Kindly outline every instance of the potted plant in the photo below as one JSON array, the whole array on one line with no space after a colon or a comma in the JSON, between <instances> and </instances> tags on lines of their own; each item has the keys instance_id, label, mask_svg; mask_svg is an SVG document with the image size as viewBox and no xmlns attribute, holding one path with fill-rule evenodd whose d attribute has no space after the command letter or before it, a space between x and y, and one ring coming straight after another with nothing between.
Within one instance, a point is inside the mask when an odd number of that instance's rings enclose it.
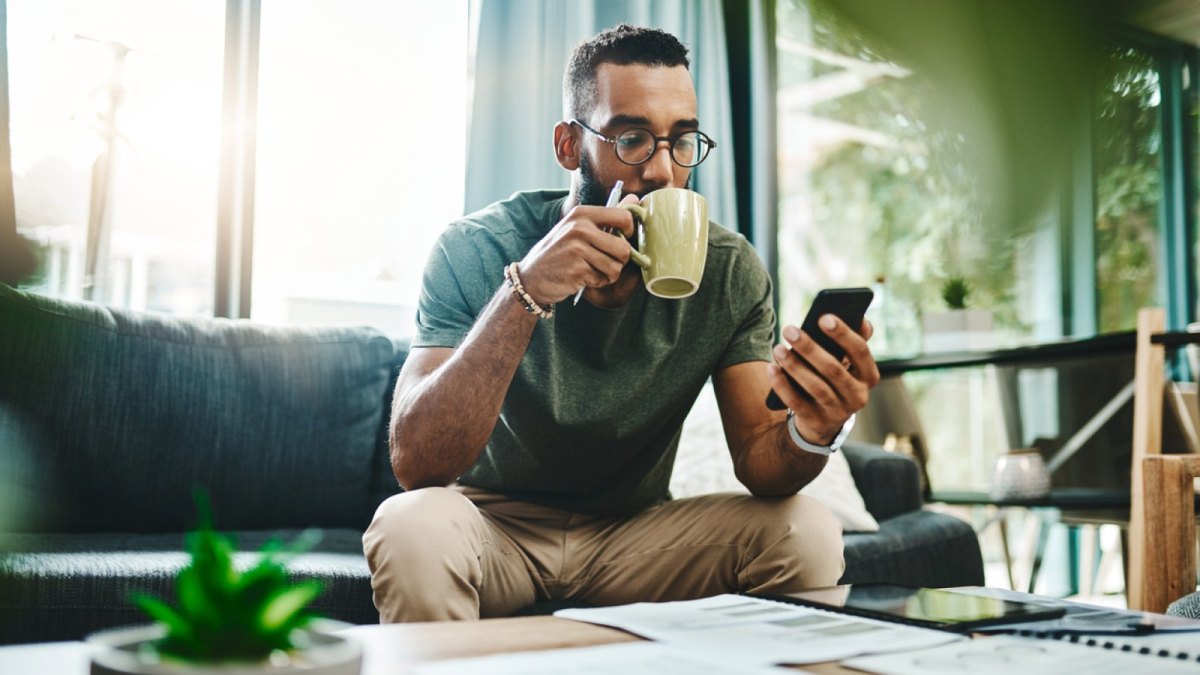
<instances>
[{"instance_id":1,"label":"potted plant","mask_svg":"<svg viewBox=\"0 0 1200 675\"><path fill-rule=\"evenodd\" d=\"M951 275L944 280L941 287L941 296L947 307L946 311L924 314L922 320L924 353L986 349L994 345L992 314L985 310L968 308L968 299L972 290L968 281L962 275Z\"/></svg>"},{"instance_id":2,"label":"potted plant","mask_svg":"<svg viewBox=\"0 0 1200 675\"><path fill-rule=\"evenodd\" d=\"M233 566L234 542L214 531L207 506L201 502L199 527L187 535L186 547L191 560L175 579L176 605L144 594L134 595L134 602L157 623L105 631L90 636L88 642L102 647L92 655L92 675L124 674L231 675L255 674L358 675L361 669L361 648L357 643L327 632L346 625L317 618L307 607L322 589L317 579L293 583L288 580L284 560L310 547L318 535L311 530L287 546L278 541L268 542L260 551L259 561L243 573Z\"/></svg>"}]
</instances>

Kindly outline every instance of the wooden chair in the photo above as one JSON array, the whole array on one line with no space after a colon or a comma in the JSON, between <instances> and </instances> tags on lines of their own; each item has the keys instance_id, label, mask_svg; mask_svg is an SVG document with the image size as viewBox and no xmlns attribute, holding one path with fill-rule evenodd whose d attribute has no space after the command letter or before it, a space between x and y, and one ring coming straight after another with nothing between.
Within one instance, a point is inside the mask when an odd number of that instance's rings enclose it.
<instances>
[{"instance_id":1,"label":"wooden chair","mask_svg":"<svg viewBox=\"0 0 1200 675\"><path fill-rule=\"evenodd\" d=\"M1131 477L1131 513L1129 529L1129 555L1127 597L1129 608L1162 613L1171 602L1196 590L1196 534L1194 478L1200 476L1200 454L1162 454L1162 439L1165 381L1165 346L1153 338L1165 331L1165 313L1160 307L1139 310L1135 367L1134 418Z\"/></svg>"}]
</instances>

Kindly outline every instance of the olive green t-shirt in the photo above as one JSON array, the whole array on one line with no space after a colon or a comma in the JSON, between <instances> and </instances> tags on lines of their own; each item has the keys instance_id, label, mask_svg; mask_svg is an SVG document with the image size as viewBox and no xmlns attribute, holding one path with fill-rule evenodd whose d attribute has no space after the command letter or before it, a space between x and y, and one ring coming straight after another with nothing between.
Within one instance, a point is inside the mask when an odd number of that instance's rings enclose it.
<instances>
[{"instance_id":1,"label":"olive green t-shirt","mask_svg":"<svg viewBox=\"0 0 1200 675\"><path fill-rule=\"evenodd\" d=\"M673 301L652 296L642 286L623 307L598 309L585 300L558 302L552 319L540 320L507 392L497 423L481 457L459 480L463 484L500 492L513 498L569 511L602 515L631 515L669 498L668 486L682 425L706 380L717 370L743 362L768 359L773 340L774 317L769 276L752 247L742 236L712 223L704 273L699 290L688 298ZM566 191L521 192L451 224L436 243L426 266L418 309L415 347L458 347L504 280L503 267L521 259L559 221Z\"/></svg>"}]
</instances>

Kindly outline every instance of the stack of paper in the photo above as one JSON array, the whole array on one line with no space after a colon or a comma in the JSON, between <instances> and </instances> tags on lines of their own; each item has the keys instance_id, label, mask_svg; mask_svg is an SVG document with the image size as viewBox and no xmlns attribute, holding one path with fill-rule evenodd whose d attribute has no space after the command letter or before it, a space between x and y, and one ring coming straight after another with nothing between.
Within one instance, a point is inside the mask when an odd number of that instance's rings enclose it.
<instances>
[{"instance_id":1,"label":"stack of paper","mask_svg":"<svg viewBox=\"0 0 1200 675\"><path fill-rule=\"evenodd\" d=\"M723 595L698 600L660 603L639 603L615 607L559 610L555 616L619 628L662 643L686 649L688 653L712 662L726 661L746 665L804 664L834 661L854 656L921 649L966 639L960 635L847 615L829 611L736 595Z\"/></svg>"}]
</instances>

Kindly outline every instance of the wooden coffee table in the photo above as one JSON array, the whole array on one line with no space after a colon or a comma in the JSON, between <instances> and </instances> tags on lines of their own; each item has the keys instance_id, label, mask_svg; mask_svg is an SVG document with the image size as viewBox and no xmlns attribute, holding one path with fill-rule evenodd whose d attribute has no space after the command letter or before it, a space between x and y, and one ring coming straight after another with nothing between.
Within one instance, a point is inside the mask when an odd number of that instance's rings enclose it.
<instances>
[{"instance_id":1,"label":"wooden coffee table","mask_svg":"<svg viewBox=\"0 0 1200 675\"><path fill-rule=\"evenodd\" d=\"M364 650L363 675L408 675L418 664L441 660L504 653L634 642L641 639L624 631L550 616L494 619L469 622L441 622L358 626L340 631L362 642ZM0 673L53 673L57 675L85 675L89 670L89 660L93 647L82 642L58 642L0 647ZM805 671L822 673L853 672L832 664L805 665Z\"/></svg>"},{"instance_id":2,"label":"wooden coffee table","mask_svg":"<svg viewBox=\"0 0 1200 675\"><path fill-rule=\"evenodd\" d=\"M620 630L549 616L490 619L468 622L437 622L356 626L339 632L361 642L364 649L363 675L402 675L410 672L415 665L431 661L514 652L600 645L639 641L638 637Z\"/></svg>"},{"instance_id":3,"label":"wooden coffee table","mask_svg":"<svg viewBox=\"0 0 1200 675\"><path fill-rule=\"evenodd\" d=\"M359 640L364 646L363 675L407 675L419 664L439 660L515 652L591 646L640 641L639 637L617 629L548 616L492 619L473 622L441 622L358 626L341 632ZM842 673L857 672L830 663L803 666L805 671L820 673Z\"/></svg>"}]
</instances>

